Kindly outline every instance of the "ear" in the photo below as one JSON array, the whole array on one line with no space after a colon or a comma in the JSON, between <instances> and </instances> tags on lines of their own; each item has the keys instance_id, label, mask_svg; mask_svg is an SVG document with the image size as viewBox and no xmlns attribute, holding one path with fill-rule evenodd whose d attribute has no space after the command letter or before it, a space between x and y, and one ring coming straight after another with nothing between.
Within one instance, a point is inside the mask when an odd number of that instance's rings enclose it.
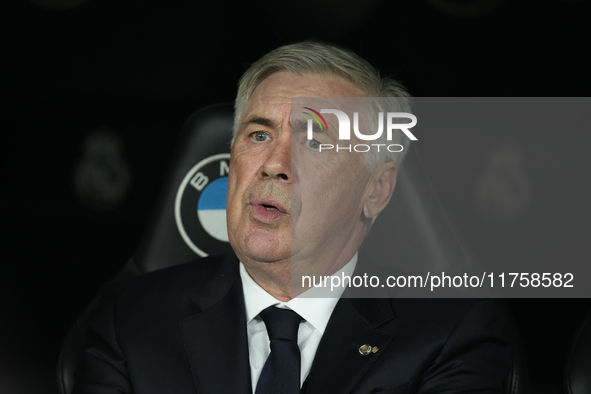
<instances>
[{"instance_id":1,"label":"ear","mask_svg":"<svg viewBox=\"0 0 591 394\"><path fill-rule=\"evenodd\" d=\"M377 215L386 207L390 200L396 183L397 175L397 165L393 162L388 162L382 164L375 169L372 173L370 181L368 185L368 194L363 205L363 213L366 218L371 218Z\"/></svg>"}]
</instances>

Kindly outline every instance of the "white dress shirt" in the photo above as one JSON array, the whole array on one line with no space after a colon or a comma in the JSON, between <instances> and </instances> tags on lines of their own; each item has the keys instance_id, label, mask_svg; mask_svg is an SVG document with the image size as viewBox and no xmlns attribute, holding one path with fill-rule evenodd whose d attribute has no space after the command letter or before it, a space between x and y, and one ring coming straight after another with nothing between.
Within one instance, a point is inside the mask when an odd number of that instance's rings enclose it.
<instances>
[{"instance_id":1,"label":"white dress shirt","mask_svg":"<svg viewBox=\"0 0 591 394\"><path fill-rule=\"evenodd\" d=\"M330 317L339 298L345 288L333 292L334 298L307 298L297 297L285 302L279 301L268 293L252 279L241 261L240 266L240 274L243 286L246 311L246 318L252 389L254 394L262 370L270 352L269 338L264 322L258 314L269 306L274 306L293 310L305 320L300 323L298 334L298 344L301 355L301 365L300 388L310 371L315 354ZM340 276L342 271L345 275L352 276L357 262L357 253L341 270L334 274Z\"/></svg>"}]
</instances>

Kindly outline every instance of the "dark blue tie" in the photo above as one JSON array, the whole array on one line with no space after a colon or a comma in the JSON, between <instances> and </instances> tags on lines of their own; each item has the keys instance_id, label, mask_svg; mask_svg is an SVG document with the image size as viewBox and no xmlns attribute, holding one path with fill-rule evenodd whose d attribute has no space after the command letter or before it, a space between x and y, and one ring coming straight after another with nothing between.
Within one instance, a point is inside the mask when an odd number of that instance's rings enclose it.
<instances>
[{"instance_id":1,"label":"dark blue tie","mask_svg":"<svg viewBox=\"0 0 591 394\"><path fill-rule=\"evenodd\" d=\"M297 343L299 323L302 321L302 317L292 310L273 307L269 307L261 312L260 314L266 326L269 335L271 352L264 366L257 384L256 394L300 394L300 380L301 358L300 351Z\"/></svg>"}]
</instances>

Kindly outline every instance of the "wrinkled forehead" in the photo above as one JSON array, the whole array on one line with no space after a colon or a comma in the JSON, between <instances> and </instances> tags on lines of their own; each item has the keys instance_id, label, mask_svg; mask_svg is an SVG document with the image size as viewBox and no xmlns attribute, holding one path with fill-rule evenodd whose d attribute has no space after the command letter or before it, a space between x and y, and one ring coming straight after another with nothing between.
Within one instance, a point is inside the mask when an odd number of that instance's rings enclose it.
<instances>
[{"instance_id":1,"label":"wrinkled forehead","mask_svg":"<svg viewBox=\"0 0 591 394\"><path fill-rule=\"evenodd\" d=\"M316 97L328 99L335 97L361 97L365 96L363 90L355 84L341 76L334 74L306 73L298 74L286 71L278 71L268 76L259 83L253 91L246 103L245 107L251 106L257 102L267 102L284 103L292 98L299 97Z\"/></svg>"},{"instance_id":2,"label":"wrinkled forehead","mask_svg":"<svg viewBox=\"0 0 591 394\"><path fill-rule=\"evenodd\" d=\"M330 129L335 128L339 125L339 118L338 113L344 113L352 124L357 117L358 124L362 124L368 121L368 119L378 111L374 98L366 97L293 97L291 100L291 117L292 125L306 123L311 119L315 123Z\"/></svg>"}]
</instances>

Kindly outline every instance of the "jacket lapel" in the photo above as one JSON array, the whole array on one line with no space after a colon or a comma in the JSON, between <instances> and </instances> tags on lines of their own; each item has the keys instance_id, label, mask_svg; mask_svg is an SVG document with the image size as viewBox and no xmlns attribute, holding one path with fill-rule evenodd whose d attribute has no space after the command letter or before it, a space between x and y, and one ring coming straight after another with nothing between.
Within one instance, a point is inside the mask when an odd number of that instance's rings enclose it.
<instances>
[{"instance_id":1,"label":"jacket lapel","mask_svg":"<svg viewBox=\"0 0 591 394\"><path fill-rule=\"evenodd\" d=\"M219 271L215 274L213 279L208 281L201 292L191 295L192 300L202 311L183 320L179 324L186 352L190 363L194 381L199 394L222 393L251 394L250 372L245 311L242 286L239 276L236 256L223 260Z\"/></svg>"},{"instance_id":2,"label":"jacket lapel","mask_svg":"<svg viewBox=\"0 0 591 394\"><path fill-rule=\"evenodd\" d=\"M395 317L388 299L345 299L341 298L337 304L320 343L309 375L301 392L314 393L323 393L327 392L350 393L358 382L377 360L389 344L392 338L382 334L376 330L379 326ZM378 348L376 352L364 356L358 351L363 344Z\"/></svg>"}]
</instances>

